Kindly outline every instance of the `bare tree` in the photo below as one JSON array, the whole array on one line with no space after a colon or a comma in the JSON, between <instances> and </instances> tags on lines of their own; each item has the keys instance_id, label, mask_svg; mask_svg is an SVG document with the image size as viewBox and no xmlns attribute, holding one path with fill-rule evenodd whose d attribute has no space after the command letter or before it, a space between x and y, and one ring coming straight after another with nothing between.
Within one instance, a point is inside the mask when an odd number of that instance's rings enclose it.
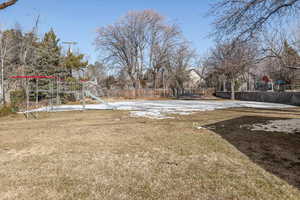
<instances>
[{"instance_id":1,"label":"bare tree","mask_svg":"<svg viewBox=\"0 0 300 200\"><path fill-rule=\"evenodd\" d=\"M103 83L103 81L107 76L106 70L106 66L102 63L98 62L95 62L95 64L92 64L88 65L86 74L87 74L88 78L95 81L99 84L101 84L102 81Z\"/></svg>"},{"instance_id":2,"label":"bare tree","mask_svg":"<svg viewBox=\"0 0 300 200\"><path fill-rule=\"evenodd\" d=\"M235 100L235 86L236 80L244 74L248 69L250 67L255 63L256 59L256 53L257 53L255 45L251 43L247 43L234 40L236 41L225 42L217 44L215 49L212 50L211 55L207 64L209 65L211 69L219 78L224 84L224 80L229 80L231 87L231 98ZM225 85L222 87L226 87Z\"/></svg>"},{"instance_id":3,"label":"bare tree","mask_svg":"<svg viewBox=\"0 0 300 200\"><path fill-rule=\"evenodd\" d=\"M188 81L189 81L189 71L192 67L192 61L195 56L195 54L194 50L190 48L190 46L188 42L182 42L182 43L171 50L170 51L168 57L168 62L166 66L167 67L169 78L168 76L168 81L171 86L171 88L176 89L177 96L179 95L179 91L183 89L184 87L184 83Z\"/></svg>"},{"instance_id":4,"label":"bare tree","mask_svg":"<svg viewBox=\"0 0 300 200\"><path fill-rule=\"evenodd\" d=\"M293 32L293 37L292 35L293 41L293 42L298 52L300 52L300 24L299 22L296 28Z\"/></svg>"},{"instance_id":5,"label":"bare tree","mask_svg":"<svg viewBox=\"0 0 300 200\"><path fill-rule=\"evenodd\" d=\"M15 2L16 4L18 0L11 0L7 1L3 3L0 4L0 9L4 9L15 4Z\"/></svg>"},{"instance_id":6,"label":"bare tree","mask_svg":"<svg viewBox=\"0 0 300 200\"><path fill-rule=\"evenodd\" d=\"M294 73L296 69L300 69L300 57L296 49L297 47L292 43L297 44L292 41L287 40L292 37L282 30L278 30L271 33L265 33L263 38L262 53L263 57L262 57L264 69L263 69L271 78L275 80L279 80L292 81L294 78Z\"/></svg>"},{"instance_id":7,"label":"bare tree","mask_svg":"<svg viewBox=\"0 0 300 200\"><path fill-rule=\"evenodd\" d=\"M267 29L271 23L272 24L277 23L294 16L297 17L299 16L300 6L300 0L245 0L241 1L231 0L219 0L217 3L213 4L211 11L217 17L214 22L215 30L215 34L219 37L224 38L231 38L248 39L252 38L256 35L262 31Z\"/></svg>"},{"instance_id":8,"label":"bare tree","mask_svg":"<svg viewBox=\"0 0 300 200\"><path fill-rule=\"evenodd\" d=\"M180 32L176 26L167 24L161 15L151 10L147 10L141 11L130 12L116 23L107 27L103 27L98 30L98 35L95 42L96 46L105 56L105 60L110 62L110 66L117 68L121 71L125 71L130 78L134 88L140 87L140 82L143 77L144 72L149 69L152 70L154 78L154 87L156 87L156 75L165 64L166 63L167 51L175 45L177 40L180 36Z\"/></svg>"},{"instance_id":9,"label":"bare tree","mask_svg":"<svg viewBox=\"0 0 300 200\"><path fill-rule=\"evenodd\" d=\"M153 77L153 88L157 88L158 84L157 83L157 76L160 71L166 66L168 62L168 58L170 49L176 48L180 40L180 33L177 26L165 26L162 25L158 28L157 32L152 32L151 34L150 51L149 62L149 66L151 69Z\"/></svg>"},{"instance_id":10,"label":"bare tree","mask_svg":"<svg viewBox=\"0 0 300 200\"><path fill-rule=\"evenodd\" d=\"M9 30L5 31L1 31L0 34L0 50L1 70L1 83L2 103L5 104L6 104L6 88L8 84L6 85L5 86L5 82L6 76L5 78L6 71L8 71L9 60L11 61L16 54L15 55L18 45L16 42L15 37L14 37L16 33L14 30Z\"/></svg>"},{"instance_id":11,"label":"bare tree","mask_svg":"<svg viewBox=\"0 0 300 200\"><path fill-rule=\"evenodd\" d=\"M205 55L200 57L198 57L200 56L196 57L194 66L194 70L197 74L202 80L200 81L202 82L200 86L202 87L206 87L208 86L206 82L205 81L209 73L208 67L209 55Z\"/></svg>"}]
</instances>

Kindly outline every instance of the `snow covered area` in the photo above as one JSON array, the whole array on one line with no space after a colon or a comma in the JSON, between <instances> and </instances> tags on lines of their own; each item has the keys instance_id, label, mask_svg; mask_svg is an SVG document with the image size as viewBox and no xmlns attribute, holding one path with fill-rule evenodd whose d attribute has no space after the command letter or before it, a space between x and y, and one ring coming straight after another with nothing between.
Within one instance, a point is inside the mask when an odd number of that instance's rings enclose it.
<instances>
[{"instance_id":1,"label":"snow covered area","mask_svg":"<svg viewBox=\"0 0 300 200\"><path fill-rule=\"evenodd\" d=\"M255 124L250 127L252 131L259 131L276 132L280 132L291 133L300 132L300 119L288 119L286 120L274 120L270 121L266 124Z\"/></svg>"},{"instance_id":2,"label":"snow covered area","mask_svg":"<svg viewBox=\"0 0 300 200\"><path fill-rule=\"evenodd\" d=\"M294 107L288 105L269 103L254 102L240 101L196 101L174 100L170 100L166 101L128 101L109 103L109 105L103 104L96 104L86 105L86 110L107 110L113 108L117 110L126 110L130 111L132 117L145 117L155 119L160 119L171 118L169 114L174 114L187 115L195 112L204 111L210 111L218 109L222 109L239 107L258 108L287 108ZM45 107L29 111L30 112L39 112L50 111L54 112L65 111L69 111L82 110L83 107L80 105L62 105L60 106L54 106L52 111L50 107Z\"/></svg>"}]
</instances>

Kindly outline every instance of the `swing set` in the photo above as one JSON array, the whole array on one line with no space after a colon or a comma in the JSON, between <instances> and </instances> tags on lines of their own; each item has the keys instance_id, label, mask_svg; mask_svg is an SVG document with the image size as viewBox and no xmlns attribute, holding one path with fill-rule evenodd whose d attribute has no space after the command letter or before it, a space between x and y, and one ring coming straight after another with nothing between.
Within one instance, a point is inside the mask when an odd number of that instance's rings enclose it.
<instances>
[{"instance_id":1,"label":"swing set","mask_svg":"<svg viewBox=\"0 0 300 200\"><path fill-rule=\"evenodd\" d=\"M40 98L40 93L47 94L48 98L47 104L48 104L47 108L47 112L50 112L54 110L54 105L61 105L61 96L73 94L76 100L81 99L83 110L85 110L85 81L66 82L58 77L54 76L11 76L10 79L22 80L22 86L26 85L25 86L25 95L26 103L24 107L23 105L22 111L28 119L30 114L32 117L37 118L38 111L34 112L29 112L33 108L37 109L41 105ZM47 88L41 88L41 83L40 85L41 80L45 80L50 81L46 84ZM30 96L33 92L34 94L35 101L33 104ZM32 84L33 80L35 80L35 84ZM42 106L46 106L43 103ZM25 84L23 83L25 79Z\"/></svg>"}]
</instances>

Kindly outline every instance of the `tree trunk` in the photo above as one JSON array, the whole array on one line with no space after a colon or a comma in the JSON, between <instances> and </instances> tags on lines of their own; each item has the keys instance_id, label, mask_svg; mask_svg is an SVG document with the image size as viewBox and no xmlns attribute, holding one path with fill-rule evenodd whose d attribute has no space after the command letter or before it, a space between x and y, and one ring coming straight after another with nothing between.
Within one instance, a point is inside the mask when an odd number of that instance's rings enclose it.
<instances>
[{"instance_id":1,"label":"tree trunk","mask_svg":"<svg viewBox=\"0 0 300 200\"><path fill-rule=\"evenodd\" d=\"M223 92L227 92L226 84L226 80L223 80Z\"/></svg>"},{"instance_id":2,"label":"tree trunk","mask_svg":"<svg viewBox=\"0 0 300 200\"><path fill-rule=\"evenodd\" d=\"M69 71L69 77L72 77L73 73L72 72L72 68L70 68Z\"/></svg>"},{"instance_id":3,"label":"tree trunk","mask_svg":"<svg viewBox=\"0 0 300 200\"><path fill-rule=\"evenodd\" d=\"M128 73L131 83L133 88L136 89L137 85L137 82L133 75Z\"/></svg>"},{"instance_id":4,"label":"tree trunk","mask_svg":"<svg viewBox=\"0 0 300 200\"><path fill-rule=\"evenodd\" d=\"M250 81L251 77L249 72L248 73L247 87L247 91L251 91L251 79Z\"/></svg>"},{"instance_id":5,"label":"tree trunk","mask_svg":"<svg viewBox=\"0 0 300 200\"><path fill-rule=\"evenodd\" d=\"M6 96L5 94L6 90L5 92L4 79L4 62L2 58L1 65L1 82L2 96L2 101L5 106L6 102L6 98L5 100Z\"/></svg>"},{"instance_id":6,"label":"tree trunk","mask_svg":"<svg viewBox=\"0 0 300 200\"><path fill-rule=\"evenodd\" d=\"M153 88L156 89L157 87L157 79L156 81L157 77L156 75L157 75L155 71L153 74Z\"/></svg>"},{"instance_id":7,"label":"tree trunk","mask_svg":"<svg viewBox=\"0 0 300 200\"><path fill-rule=\"evenodd\" d=\"M231 100L235 100L235 81L233 78L231 81Z\"/></svg>"}]
</instances>

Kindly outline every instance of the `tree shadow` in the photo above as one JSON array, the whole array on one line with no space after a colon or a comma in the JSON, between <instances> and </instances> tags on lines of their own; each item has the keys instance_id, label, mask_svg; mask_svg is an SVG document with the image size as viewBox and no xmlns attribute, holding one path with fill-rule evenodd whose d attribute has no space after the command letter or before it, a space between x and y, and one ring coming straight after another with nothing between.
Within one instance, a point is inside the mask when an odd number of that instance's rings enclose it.
<instances>
[{"instance_id":1,"label":"tree shadow","mask_svg":"<svg viewBox=\"0 0 300 200\"><path fill-rule=\"evenodd\" d=\"M283 118L277 118L253 116L246 116L242 117L217 123L215 124L207 125L206 128L210 129L225 139L234 146L241 152L248 156L251 160L269 172L279 177L300 190L300 133L289 134L281 132L253 131L251 129L251 125L259 123L264 124L271 120L278 120Z\"/></svg>"},{"instance_id":2,"label":"tree shadow","mask_svg":"<svg viewBox=\"0 0 300 200\"><path fill-rule=\"evenodd\" d=\"M255 114L262 114L262 113L266 114L283 115L300 115L300 110L284 109L274 109L264 108L261 110L256 109L258 108L233 108L229 111L236 112L241 112Z\"/></svg>"}]
</instances>

